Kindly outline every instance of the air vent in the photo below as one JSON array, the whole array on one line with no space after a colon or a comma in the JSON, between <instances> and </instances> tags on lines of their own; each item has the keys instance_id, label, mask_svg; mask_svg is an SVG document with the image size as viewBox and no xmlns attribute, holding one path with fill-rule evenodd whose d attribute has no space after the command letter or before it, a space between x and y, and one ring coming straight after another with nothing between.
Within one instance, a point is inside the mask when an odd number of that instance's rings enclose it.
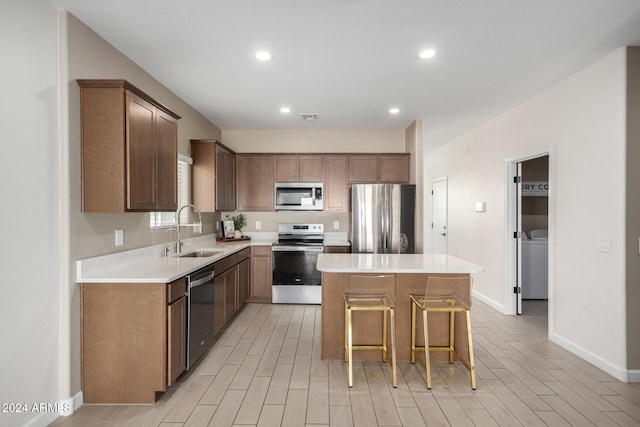
<instances>
[{"instance_id":1,"label":"air vent","mask_svg":"<svg viewBox=\"0 0 640 427\"><path fill-rule=\"evenodd\" d=\"M315 121L319 119L319 114L317 113L302 113L300 114L303 120L310 121Z\"/></svg>"}]
</instances>

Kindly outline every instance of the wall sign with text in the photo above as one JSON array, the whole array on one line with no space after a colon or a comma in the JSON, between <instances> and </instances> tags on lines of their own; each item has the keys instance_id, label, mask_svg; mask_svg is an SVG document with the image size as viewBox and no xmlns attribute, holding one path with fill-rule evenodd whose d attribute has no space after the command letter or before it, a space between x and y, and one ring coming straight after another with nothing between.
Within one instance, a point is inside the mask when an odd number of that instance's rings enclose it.
<instances>
[{"instance_id":1,"label":"wall sign with text","mask_svg":"<svg viewBox=\"0 0 640 427\"><path fill-rule=\"evenodd\" d=\"M549 189L549 185L548 181L527 181L521 183L522 195L525 196L548 196Z\"/></svg>"}]
</instances>

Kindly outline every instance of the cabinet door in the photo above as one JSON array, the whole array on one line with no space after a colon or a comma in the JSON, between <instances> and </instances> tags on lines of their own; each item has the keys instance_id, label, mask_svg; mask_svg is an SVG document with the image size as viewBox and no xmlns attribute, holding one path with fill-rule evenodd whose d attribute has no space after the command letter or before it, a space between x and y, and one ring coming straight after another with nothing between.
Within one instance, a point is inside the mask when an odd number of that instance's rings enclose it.
<instances>
[{"instance_id":1,"label":"cabinet door","mask_svg":"<svg viewBox=\"0 0 640 427\"><path fill-rule=\"evenodd\" d=\"M155 127L156 131L157 165L157 204L156 209L160 211L172 211L178 209L177 192L177 185L178 181L177 172L177 122L174 118L159 110L156 110L157 114Z\"/></svg>"},{"instance_id":2,"label":"cabinet door","mask_svg":"<svg viewBox=\"0 0 640 427\"><path fill-rule=\"evenodd\" d=\"M373 183L378 182L379 176L379 159L377 155L364 156L361 155L349 156L349 172L348 183Z\"/></svg>"},{"instance_id":3,"label":"cabinet door","mask_svg":"<svg viewBox=\"0 0 640 427\"><path fill-rule=\"evenodd\" d=\"M191 141L191 155L193 159L192 172L192 202L203 212L215 212L216 208L216 184L217 182L215 177L216 167L215 144L212 142Z\"/></svg>"},{"instance_id":4,"label":"cabinet door","mask_svg":"<svg viewBox=\"0 0 640 427\"><path fill-rule=\"evenodd\" d=\"M126 141L127 175L127 209L134 210L151 210L156 207L155 192L155 170L156 154L154 140L155 107L151 104L131 92L127 92Z\"/></svg>"},{"instance_id":5,"label":"cabinet door","mask_svg":"<svg viewBox=\"0 0 640 427\"><path fill-rule=\"evenodd\" d=\"M240 211L274 211L274 155L236 155L236 165L237 169L236 176L237 195L236 200L237 205L236 209Z\"/></svg>"},{"instance_id":6,"label":"cabinet door","mask_svg":"<svg viewBox=\"0 0 640 427\"><path fill-rule=\"evenodd\" d=\"M322 156L305 156L301 155L299 158L299 168L300 182L313 182L317 183L322 182L323 178L323 170L322 168L323 164L322 160Z\"/></svg>"},{"instance_id":7,"label":"cabinet door","mask_svg":"<svg viewBox=\"0 0 640 427\"><path fill-rule=\"evenodd\" d=\"M324 211L345 212L348 210L347 200L346 163L346 156L326 156L323 158L324 166Z\"/></svg>"},{"instance_id":8,"label":"cabinet door","mask_svg":"<svg viewBox=\"0 0 640 427\"><path fill-rule=\"evenodd\" d=\"M397 155L393 156L380 156L380 182L385 183L408 183L410 178L410 159L409 155Z\"/></svg>"},{"instance_id":9,"label":"cabinet door","mask_svg":"<svg viewBox=\"0 0 640 427\"><path fill-rule=\"evenodd\" d=\"M249 296L250 292L250 259L246 258L238 264L237 280L238 282L238 294L239 298L238 302L238 306L240 306L246 301Z\"/></svg>"},{"instance_id":10,"label":"cabinet door","mask_svg":"<svg viewBox=\"0 0 640 427\"><path fill-rule=\"evenodd\" d=\"M300 165L299 156L293 155L275 155L275 182L300 182Z\"/></svg>"},{"instance_id":11,"label":"cabinet door","mask_svg":"<svg viewBox=\"0 0 640 427\"><path fill-rule=\"evenodd\" d=\"M251 288L250 295L251 301L262 302L271 302L272 294L272 248L269 246L252 246L251 269Z\"/></svg>"},{"instance_id":12,"label":"cabinet door","mask_svg":"<svg viewBox=\"0 0 640 427\"><path fill-rule=\"evenodd\" d=\"M215 170L216 202L216 210L221 211L226 211L235 210L235 194L236 190L235 183L235 155L216 144L216 166Z\"/></svg>"},{"instance_id":13,"label":"cabinet door","mask_svg":"<svg viewBox=\"0 0 640 427\"><path fill-rule=\"evenodd\" d=\"M213 333L216 334L222 329L225 324L225 299L226 277L225 275L221 275L214 278L214 318Z\"/></svg>"},{"instance_id":14,"label":"cabinet door","mask_svg":"<svg viewBox=\"0 0 640 427\"><path fill-rule=\"evenodd\" d=\"M238 290L237 283L237 266L235 266L223 273L226 277L225 278L225 322L229 320L235 313L238 307L237 300L238 302L237 291Z\"/></svg>"},{"instance_id":15,"label":"cabinet door","mask_svg":"<svg viewBox=\"0 0 640 427\"><path fill-rule=\"evenodd\" d=\"M186 324L187 320L186 313L186 297L183 296L168 306L168 347L167 352L168 356L167 365L168 371L167 375L168 386L171 386L180 375L186 368Z\"/></svg>"}]
</instances>

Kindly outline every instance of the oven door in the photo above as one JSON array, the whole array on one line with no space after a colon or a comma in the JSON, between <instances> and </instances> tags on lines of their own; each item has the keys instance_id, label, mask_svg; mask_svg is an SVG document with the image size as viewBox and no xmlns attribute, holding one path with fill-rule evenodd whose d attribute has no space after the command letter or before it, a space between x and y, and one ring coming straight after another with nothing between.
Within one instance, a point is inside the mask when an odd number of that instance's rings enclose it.
<instances>
[{"instance_id":1,"label":"oven door","mask_svg":"<svg viewBox=\"0 0 640 427\"><path fill-rule=\"evenodd\" d=\"M316 267L318 254L323 253L323 248L316 246L309 247L301 246L273 246L272 279L272 303L301 304L320 304L322 299L321 282L321 274Z\"/></svg>"}]
</instances>

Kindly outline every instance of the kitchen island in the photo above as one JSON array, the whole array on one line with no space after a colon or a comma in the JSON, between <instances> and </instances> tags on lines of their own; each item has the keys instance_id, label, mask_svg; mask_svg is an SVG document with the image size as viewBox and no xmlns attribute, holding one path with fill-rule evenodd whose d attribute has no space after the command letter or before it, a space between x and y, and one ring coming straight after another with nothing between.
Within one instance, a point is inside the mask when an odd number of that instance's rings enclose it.
<instances>
[{"instance_id":1,"label":"kitchen island","mask_svg":"<svg viewBox=\"0 0 640 427\"><path fill-rule=\"evenodd\" d=\"M484 272L484 268L461 259L447 255L407 254L322 254L318 256L317 269L322 272L322 359L344 360L344 302L343 295L352 275L393 275L395 278L385 291L395 300L396 322L396 343L398 360L410 361L411 341L411 306L409 294L423 294L429 276L467 277L472 274ZM372 344L380 340L382 328L382 315L374 312L354 312L354 339L360 344ZM447 341L448 333L446 313L430 314L429 333L431 345L438 345ZM462 357L467 357L466 334L463 318L456 318L456 344ZM380 353L369 351L354 351L354 359L367 360L380 360ZM471 303L470 291L463 286L455 287L450 290L467 303ZM433 354L432 360L446 360L448 356L445 352ZM421 343L422 330L418 321L418 343Z\"/></svg>"}]
</instances>

